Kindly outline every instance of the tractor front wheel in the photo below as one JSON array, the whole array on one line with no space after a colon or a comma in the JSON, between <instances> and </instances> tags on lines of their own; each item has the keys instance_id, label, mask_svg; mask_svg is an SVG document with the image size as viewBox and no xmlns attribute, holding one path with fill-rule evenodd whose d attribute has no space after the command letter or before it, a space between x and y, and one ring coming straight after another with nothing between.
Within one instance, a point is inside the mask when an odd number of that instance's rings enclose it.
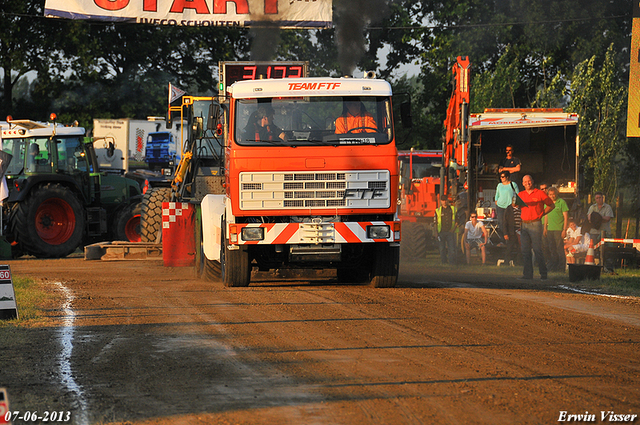
<instances>
[{"instance_id":1,"label":"tractor front wheel","mask_svg":"<svg viewBox=\"0 0 640 425\"><path fill-rule=\"evenodd\" d=\"M136 242L141 242L141 203L137 202L127 206L118 213L115 223L116 239L121 241Z\"/></svg>"}]
</instances>

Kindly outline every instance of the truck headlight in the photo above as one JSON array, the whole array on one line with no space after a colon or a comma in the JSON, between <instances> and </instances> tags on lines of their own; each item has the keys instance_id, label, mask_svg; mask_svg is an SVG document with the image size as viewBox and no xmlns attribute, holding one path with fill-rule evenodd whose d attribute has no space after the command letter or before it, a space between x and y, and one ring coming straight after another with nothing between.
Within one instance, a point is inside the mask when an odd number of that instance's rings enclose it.
<instances>
[{"instance_id":1,"label":"truck headlight","mask_svg":"<svg viewBox=\"0 0 640 425\"><path fill-rule=\"evenodd\" d=\"M242 240L247 241L257 241L264 240L264 228L260 227L243 227L241 233Z\"/></svg>"},{"instance_id":2,"label":"truck headlight","mask_svg":"<svg viewBox=\"0 0 640 425\"><path fill-rule=\"evenodd\" d=\"M391 230L389 225L372 225L367 227L367 237L371 239L389 239L391 235Z\"/></svg>"}]
</instances>

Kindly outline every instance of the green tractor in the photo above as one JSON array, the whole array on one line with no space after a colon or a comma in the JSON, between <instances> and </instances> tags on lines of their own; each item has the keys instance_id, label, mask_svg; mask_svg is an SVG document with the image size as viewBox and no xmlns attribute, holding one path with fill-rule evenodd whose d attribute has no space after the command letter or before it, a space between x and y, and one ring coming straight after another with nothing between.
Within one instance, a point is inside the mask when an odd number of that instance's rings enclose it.
<instances>
[{"instance_id":1,"label":"green tractor","mask_svg":"<svg viewBox=\"0 0 640 425\"><path fill-rule=\"evenodd\" d=\"M3 234L11 244L13 257L27 254L42 258L58 258L67 256L88 243L107 240L140 241L140 203L142 195L139 183L119 175L100 173L92 139L85 137L85 130L81 127L24 120L9 120L0 124L2 131L2 151L12 157L5 172L9 193L3 204Z\"/></svg>"}]
</instances>

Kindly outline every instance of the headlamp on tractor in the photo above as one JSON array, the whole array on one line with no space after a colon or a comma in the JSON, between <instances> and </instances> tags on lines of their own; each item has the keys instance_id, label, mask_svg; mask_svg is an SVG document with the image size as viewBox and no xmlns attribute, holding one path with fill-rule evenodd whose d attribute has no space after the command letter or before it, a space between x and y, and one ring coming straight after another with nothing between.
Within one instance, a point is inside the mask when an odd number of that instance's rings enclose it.
<instances>
[{"instance_id":1,"label":"headlamp on tractor","mask_svg":"<svg viewBox=\"0 0 640 425\"><path fill-rule=\"evenodd\" d=\"M257 241L264 240L264 228L260 227L244 227L241 231L241 236L243 241Z\"/></svg>"},{"instance_id":2,"label":"headlamp on tractor","mask_svg":"<svg viewBox=\"0 0 640 425\"><path fill-rule=\"evenodd\" d=\"M389 225L371 225L367 227L367 237L370 239L389 239L391 235L391 230Z\"/></svg>"}]
</instances>

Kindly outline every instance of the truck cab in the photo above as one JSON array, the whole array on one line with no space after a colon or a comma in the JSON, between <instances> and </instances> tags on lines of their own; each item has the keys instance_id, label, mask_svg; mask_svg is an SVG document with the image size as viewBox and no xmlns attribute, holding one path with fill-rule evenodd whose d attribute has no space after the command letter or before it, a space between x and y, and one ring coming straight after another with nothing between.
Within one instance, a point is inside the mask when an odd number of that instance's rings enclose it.
<instances>
[{"instance_id":1,"label":"truck cab","mask_svg":"<svg viewBox=\"0 0 640 425\"><path fill-rule=\"evenodd\" d=\"M202 244L207 264L214 262L221 264L223 280L228 286L247 286L251 269L267 270L281 268L335 268L341 281L371 281L374 286L394 286L396 281L399 258L400 223L396 214L399 176L392 115L390 84L382 80L347 78L293 78L235 82L228 90L229 99L228 126L224 148L225 194L207 195L202 202ZM359 116L349 112L350 103L358 106Z\"/></svg>"}]
</instances>

